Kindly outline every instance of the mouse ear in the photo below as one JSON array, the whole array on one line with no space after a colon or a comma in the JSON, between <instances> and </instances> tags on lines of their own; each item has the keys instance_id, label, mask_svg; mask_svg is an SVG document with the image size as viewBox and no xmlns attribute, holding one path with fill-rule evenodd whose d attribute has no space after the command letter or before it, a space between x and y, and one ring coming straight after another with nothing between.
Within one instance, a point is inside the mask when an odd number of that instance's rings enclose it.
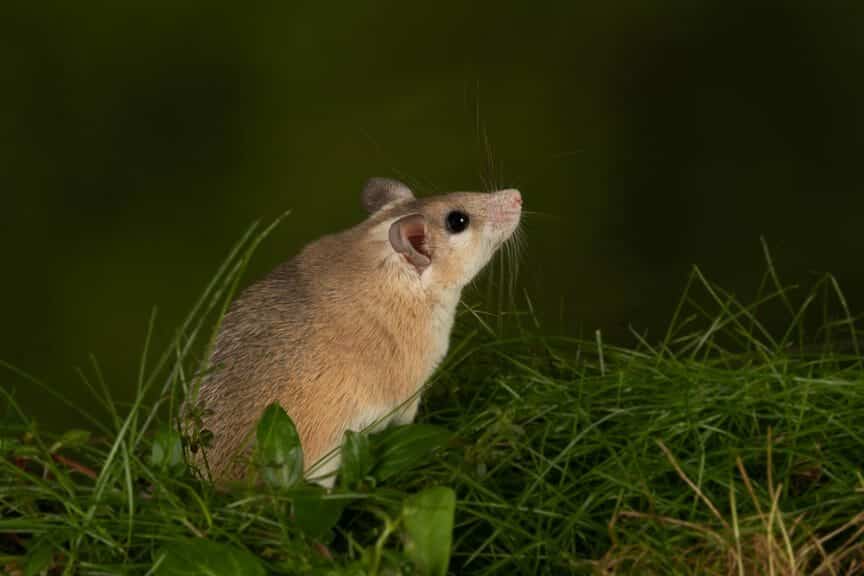
<instances>
[{"instance_id":1,"label":"mouse ear","mask_svg":"<svg viewBox=\"0 0 864 576\"><path fill-rule=\"evenodd\" d=\"M391 225L389 232L390 242L396 252L401 254L421 273L431 264L431 260L428 245L428 236L425 216L418 214L412 214L400 218Z\"/></svg>"},{"instance_id":2,"label":"mouse ear","mask_svg":"<svg viewBox=\"0 0 864 576\"><path fill-rule=\"evenodd\" d=\"M404 184L395 180L384 178L372 178L367 181L362 194L362 200L364 207L369 213L373 213L377 211L386 204L396 200L409 200L414 199L413 192Z\"/></svg>"}]
</instances>

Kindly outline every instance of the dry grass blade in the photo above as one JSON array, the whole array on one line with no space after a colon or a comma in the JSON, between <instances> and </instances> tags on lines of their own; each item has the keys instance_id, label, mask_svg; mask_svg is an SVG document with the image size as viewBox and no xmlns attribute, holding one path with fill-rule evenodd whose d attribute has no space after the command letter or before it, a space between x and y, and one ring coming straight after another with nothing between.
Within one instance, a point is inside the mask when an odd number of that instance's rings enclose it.
<instances>
[{"instance_id":1,"label":"dry grass blade","mask_svg":"<svg viewBox=\"0 0 864 576\"><path fill-rule=\"evenodd\" d=\"M706 505L726 529L729 529L729 524L713 503L691 479L683 471L671 452L660 439L657 443L678 474Z\"/></svg>"}]
</instances>

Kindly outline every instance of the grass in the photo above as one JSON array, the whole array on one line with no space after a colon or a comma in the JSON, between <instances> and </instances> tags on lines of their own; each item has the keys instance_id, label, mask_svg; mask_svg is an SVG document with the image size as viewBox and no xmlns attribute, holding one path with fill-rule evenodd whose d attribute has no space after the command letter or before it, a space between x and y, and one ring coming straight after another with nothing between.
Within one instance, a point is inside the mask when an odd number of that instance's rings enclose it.
<instances>
[{"instance_id":1,"label":"grass","mask_svg":"<svg viewBox=\"0 0 864 576\"><path fill-rule=\"evenodd\" d=\"M255 247L267 233L254 228L238 244L168 346L156 357L149 334L135 382L138 393L132 406L117 406L96 366L82 377L91 386L96 413L84 410L20 370L7 366L6 382L38 386L79 412L88 429L57 434L39 428L4 383L0 468L0 568L11 574L155 574L318 573L341 574L441 572L440 553L448 554L450 572L480 574L864 574L864 370L859 341L861 331L834 279L828 275L806 290L781 285L771 263L756 301L745 305L694 270L665 336L656 343L634 333L634 346L609 346L599 333L589 340L544 336L530 315L513 314L498 330L473 308L462 311L447 359L426 391L418 424L375 435L349 437L343 481L330 493L312 486L267 484L220 491L184 466L190 448L205 441L202 436L181 438L177 418L182 397L194 390L201 357L206 357L213 331ZM444 502L455 494L455 514L442 504L427 517L428 501Z\"/></svg>"}]
</instances>

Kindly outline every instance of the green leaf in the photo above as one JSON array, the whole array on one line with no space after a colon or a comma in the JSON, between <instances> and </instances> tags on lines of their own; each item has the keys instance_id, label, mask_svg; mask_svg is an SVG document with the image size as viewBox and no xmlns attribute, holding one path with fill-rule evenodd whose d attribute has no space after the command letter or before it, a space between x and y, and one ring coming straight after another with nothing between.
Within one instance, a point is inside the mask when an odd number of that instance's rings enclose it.
<instances>
[{"instance_id":1,"label":"green leaf","mask_svg":"<svg viewBox=\"0 0 864 576\"><path fill-rule=\"evenodd\" d=\"M34 576L44 572L50 568L53 563L53 559L55 547L53 540L50 536L45 536L36 541L28 551L24 572L25 576Z\"/></svg>"},{"instance_id":2,"label":"green leaf","mask_svg":"<svg viewBox=\"0 0 864 576\"><path fill-rule=\"evenodd\" d=\"M330 532L339 520L343 510L351 500L347 498L337 498L327 497L323 489L319 488L300 492L292 498L294 520L298 527L310 537L316 540L329 541Z\"/></svg>"},{"instance_id":3,"label":"green leaf","mask_svg":"<svg viewBox=\"0 0 864 576\"><path fill-rule=\"evenodd\" d=\"M84 445L89 441L91 434L88 430L72 429L65 432L58 441L53 444L50 449L50 452L55 452L62 447L72 448Z\"/></svg>"},{"instance_id":4,"label":"green leaf","mask_svg":"<svg viewBox=\"0 0 864 576\"><path fill-rule=\"evenodd\" d=\"M150 461L151 465L162 470L174 470L181 469L184 463L183 456L182 438L178 432L172 429L163 429L158 431L155 435L151 450Z\"/></svg>"},{"instance_id":5,"label":"green leaf","mask_svg":"<svg viewBox=\"0 0 864 576\"><path fill-rule=\"evenodd\" d=\"M351 487L362 481L371 470L373 463L369 439L366 434L349 431L345 431L345 436L341 451L340 484L344 487Z\"/></svg>"},{"instance_id":6,"label":"green leaf","mask_svg":"<svg viewBox=\"0 0 864 576\"><path fill-rule=\"evenodd\" d=\"M13 446L13 454L15 457L28 458L37 458L42 455L42 451L37 447L31 444L21 444Z\"/></svg>"},{"instance_id":7,"label":"green leaf","mask_svg":"<svg viewBox=\"0 0 864 576\"><path fill-rule=\"evenodd\" d=\"M292 487L302 481L303 473L303 454L299 436L292 420L278 403L272 403L265 410L261 419L258 424L256 434L255 460L259 468L262 477L266 483L272 486L284 488Z\"/></svg>"},{"instance_id":8,"label":"green leaf","mask_svg":"<svg viewBox=\"0 0 864 576\"><path fill-rule=\"evenodd\" d=\"M163 547L157 556L156 561L160 556L165 556L155 573L159 576L186 576L201 575L220 576L249 575L254 576L267 574L259 559L248 551L228 545L203 539L186 539L173 542Z\"/></svg>"},{"instance_id":9,"label":"green leaf","mask_svg":"<svg viewBox=\"0 0 864 576\"><path fill-rule=\"evenodd\" d=\"M390 428L375 435L373 452L375 456L376 464L372 474L379 480L385 480L397 474L410 469L428 460L431 452L437 448L446 444L450 437L450 432L443 428L427 424L412 424Z\"/></svg>"},{"instance_id":10,"label":"green leaf","mask_svg":"<svg viewBox=\"0 0 864 576\"><path fill-rule=\"evenodd\" d=\"M455 496L453 490L447 487L432 487L409 497L403 503L403 522L405 533L405 553L414 563L422 574L429 576L442 576L446 574L449 562L454 518Z\"/></svg>"},{"instance_id":11,"label":"green leaf","mask_svg":"<svg viewBox=\"0 0 864 576\"><path fill-rule=\"evenodd\" d=\"M14 438L8 437L0 437L0 455L4 455L7 453L12 451L18 444L18 440Z\"/></svg>"}]
</instances>

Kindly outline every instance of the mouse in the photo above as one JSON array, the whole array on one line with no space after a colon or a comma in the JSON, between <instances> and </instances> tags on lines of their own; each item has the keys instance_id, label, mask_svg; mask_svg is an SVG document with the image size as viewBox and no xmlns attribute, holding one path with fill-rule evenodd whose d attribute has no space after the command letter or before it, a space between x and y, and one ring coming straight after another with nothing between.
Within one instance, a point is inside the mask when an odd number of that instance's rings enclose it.
<instances>
[{"instance_id":1,"label":"mouse","mask_svg":"<svg viewBox=\"0 0 864 576\"><path fill-rule=\"evenodd\" d=\"M368 217L350 229L323 236L241 292L229 306L218 329L207 372L200 385L197 402L203 407L203 427L213 433L205 455L211 478L218 482L245 478L256 424L267 405L277 401L293 420L302 444L305 479L331 488L339 467L339 449L346 431L378 430L386 426L413 423L424 385L446 355L461 292L520 226L523 198L516 188L489 192L456 192L418 198L406 184L390 178L371 178L360 194Z\"/></svg>"}]
</instances>

